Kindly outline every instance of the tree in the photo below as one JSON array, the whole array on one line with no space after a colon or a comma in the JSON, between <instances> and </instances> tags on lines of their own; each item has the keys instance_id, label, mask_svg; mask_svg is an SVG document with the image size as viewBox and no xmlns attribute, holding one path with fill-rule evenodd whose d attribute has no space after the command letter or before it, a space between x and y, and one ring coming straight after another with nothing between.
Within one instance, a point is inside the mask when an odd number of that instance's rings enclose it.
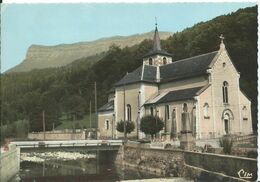
<instances>
[{"instance_id":1,"label":"tree","mask_svg":"<svg viewBox=\"0 0 260 182\"><path fill-rule=\"evenodd\" d=\"M135 128L135 125L133 121L125 121L126 123L126 134L130 134ZM117 122L117 129L116 127L117 131L118 131L122 133L124 133L124 121L120 120L122 121Z\"/></svg>"},{"instance_id":2,"label":"tree","mask_svg":"<svg viewBox=\"0 0 260 182\"><path fill-rule=\"evenodd\" d=\"M163 129L164 125L163 121L157 116L148 115L143 117L142 116L140 126L140 130L146 134L150 134L152 136L152 140L154 138L155 134L159 132L159 131Z\"/></svg>"},{"instance_id":3,"label":"tree","mask_svg":"<svg viewBox=\"0 0 260 182\"><path fill-rule=\"evenodd\" d=\"M223 152L226 154L231 154L232 149L233 145L233 141L231 137L229 136L223 136L223 137L219 139L220 146L223 147Z\"/></svg>"},{"instance_id":4,"label":"tree","mask_svg":"<svg viewBox=\"0 0 260 182\"><path fill-rule=\"evenodd\" d=\"M43 131L43 123L42 119L43 121L42 114L42 108L40 106L36 106L31 112L29 115L29 119L30 129L31 132L38 132Z\"/></svg>"},{"instance_id":5,"label":"tree","mask_svg":"<svg viewBox=\"0 0 260 182\"><path fill-rule=\"evenodd\" d=\"M45 123L46 131L51 130L52 130L53 126L53 124L57 126L58 125L60 124L59 117L60 119L61 113L60 108L58 103L48 95L46 94L45 94L41 96L41 103L42 111L44 111L45 115Z\"/></svg>"},{"instance_id":6,"label":"tree","mask_svg":"<svg viewBox=\"0 0 260 182\"><path fill-rule=\"evenodd\" d=\"M84 110L86 106L85 105L86 102L85 101L83 97L79 95L72 95L65 99L63 104L64 108L63 108L65 112L69 113L71 119L73 119L74 116L75 118L76 119L82 119L85 111Z\"/></svg>"}]
</instances>

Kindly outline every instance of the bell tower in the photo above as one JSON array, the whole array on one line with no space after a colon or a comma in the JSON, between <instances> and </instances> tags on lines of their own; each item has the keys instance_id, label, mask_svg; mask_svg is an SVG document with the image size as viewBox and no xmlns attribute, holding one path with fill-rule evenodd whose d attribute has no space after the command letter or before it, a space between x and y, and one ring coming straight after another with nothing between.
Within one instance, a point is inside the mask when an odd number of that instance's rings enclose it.
<instances>
[{"instance_id":1,"label":"bell tower","mask_svg":"<svg viewBox=\"0 0 260 182\"><path fill-rule=\"evenodd\" d=\"M172 63L172 55L161 49L161 44L158 30L157 25L157 21L155 24L155 28L153 40L153 46L151 51L147 54L143 56L143 64L147 65L158 66L166 65L167 64Z\"/></svg>"}]
</instances>

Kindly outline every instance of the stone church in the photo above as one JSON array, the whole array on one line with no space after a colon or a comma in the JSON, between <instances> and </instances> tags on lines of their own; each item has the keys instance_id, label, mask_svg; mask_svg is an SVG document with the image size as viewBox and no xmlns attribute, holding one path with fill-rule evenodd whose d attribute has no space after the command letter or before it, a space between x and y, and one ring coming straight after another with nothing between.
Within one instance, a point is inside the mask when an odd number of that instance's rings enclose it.
<instances>
[{"instance_id":1,"label":"stone church","mask_svg":"<svg viewBox=\"0 0 260 182\"><path fill-rule=\"evenodd\" d=\"M173 138L180 136L181 128L181 114L184 108L188 110L189 113L193 136L197 139L205 139L221 137L226 134L243 135L252 134L251 105L250 99L240 90L239 83L240 74L233 63L225 47L224 41L224 37L220 36L221 41L219 50L188 58L176 61L172 61L171 54L161 49L159 33L156 25L153 41L153 47L151 51L143 56L143 64L138 68L132 72L125 75L121 80L114 84L114 88L109 92L108 102L98 110L98 125L100 138L121 138L124 134L116 131L116 123L121 120L127 120L135 122L135 130L127 136L140 139L146 137L140 130L140 121L143 116L148 115L158 115L165 123L164 129L160 132L161 136L167 136Z\"/></svg>"}]
</instances>

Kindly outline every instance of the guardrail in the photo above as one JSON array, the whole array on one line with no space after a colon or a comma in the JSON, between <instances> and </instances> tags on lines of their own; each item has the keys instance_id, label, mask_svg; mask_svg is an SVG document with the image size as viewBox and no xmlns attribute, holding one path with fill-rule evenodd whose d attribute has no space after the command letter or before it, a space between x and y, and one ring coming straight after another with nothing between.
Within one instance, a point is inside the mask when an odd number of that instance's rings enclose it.
<instances>
[{"instance_id":1,"label":"guardrail","mask_svg":"<svg viewBox=\"0 0 260 182\"><path fill-rule=\"evenodd\" d=\"M94 146L105 146L103 145L110 146L121 146L123 142L122 140L74 140L70 141L23 141L11 142L11 144L18 146L21 148L32 148L49 147L75 147Z\"/></svg>"}]
</instances>

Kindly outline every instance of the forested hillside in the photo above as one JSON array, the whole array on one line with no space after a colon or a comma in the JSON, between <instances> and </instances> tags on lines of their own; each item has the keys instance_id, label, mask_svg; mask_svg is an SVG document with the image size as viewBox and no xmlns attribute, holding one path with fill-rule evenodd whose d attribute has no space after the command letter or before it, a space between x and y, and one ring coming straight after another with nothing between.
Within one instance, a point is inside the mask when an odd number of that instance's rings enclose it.
<instances>
[{"instance_id":1,"label":"forested hillside","mask_svg":"<svg viewBox=\"0 0 260 182\"><path fill-rule=\"evenodd\" d=\"M97 81L98 99L98 107L107 102L107 92L112 86L117 81L125 74L132 71L142 64L142 56L149 51L152 45L151 40L144 40L140 44L130 47L120 48L114 45L105 53L75 61L70 65L59 68L53 68L37 70L21 73L13 73L1 75L2 84L1 109L1 120L3 125L10 126L14 122L20 120L29 120L29 131L40 131L42 127L41 114L44 109L46 115L47 129L51 129L53 123L59 124L61 116L70 118L81 119L85 114L89 112L89 102L91 99L94 104L94 82ZM254 128L256 132L257 115L257 7L250 8L242 9L234 13L227 15L218 17L210 21L199 23L181 32L174 33L170 38L162 41L162 47L169 52L173 54L173 59L176 60L183 58L205 53L219 49L219 35L224 34L226 47L230 54L232 60L241 74L240 81L241 88L248 96L252 101L252 105ZM15 131L15 124L10 128ZM169 19L168 23L174 23ZM15 132L10 133L15 136ZM2 136L5 133L1 132Z\"/></svg>"}]
</instances>

